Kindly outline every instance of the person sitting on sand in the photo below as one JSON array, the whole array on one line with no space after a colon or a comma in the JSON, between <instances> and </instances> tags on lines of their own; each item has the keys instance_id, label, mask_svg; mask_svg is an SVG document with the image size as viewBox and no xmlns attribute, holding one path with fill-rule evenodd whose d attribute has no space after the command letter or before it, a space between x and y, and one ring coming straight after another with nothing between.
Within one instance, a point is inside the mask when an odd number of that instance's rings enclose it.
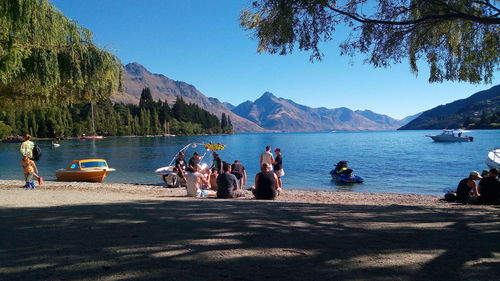
<instances>
[{"instance_id":1,"label":"person sitting on sand","mask_svg":"<svg viewBox=\"0 0 500 281\"><path fill-rule=\"evenodd\" d=\"M460 181L457 187L456 196L458 197L456 198L457 202L466 203L469 199L470 201L471 196L475 196L473 197L479 196L479 193L475 181L481 179L480 174L476 171L471 171L468 178L465 178Z\"/></svg>"},{"instance_id":2,"label":"person sitting on sand","mask_svg":"<svg viewBox=\"0 0 500 281\"><path fill-rule=\"evenodd\" d=\"M271 200L275 199L277 195L279 195L280 190L277 186L278 179L275 173L271 170L271 166L265 163L261 167L261 172L258 173L255 178L255 188L252 189L252 193L253 193L256 199L265 200Z\"/></svg>"},{"instance_id":3,"label":"person sitting on sand","mask_svg":"<svg viewBox=\"0 0 500 281\"><path fill-rule=\"evenodd\" d=\"M239 184L240 188L243 188L244 184L245 186L247 182L247 176L245 168L240 162L239 160L235 160L233 164L231 166L231 173L234 174L239 181Z\"/></svg>"},{"instance_id":4,"label":"person sitting on sand","mask_svg":"<svg viewBox=\"0 0 500 281\"><path fill-rule=\"evenodd\" d=\"M201 167L198 163L192 167L193 171L192 173L186 173L187 196L194 197L201 197L216 196L216 192L212 190L209 190L210 186L209 181L201 173Z\"/></svg>"},{"instance_id":5,"label":"person sitting on sand","mask_svg":"<svg viewBox=\"0 0 500 281\"><path fill-rule=\"evenodd\" d=\"M33 181L32 180L35 173L37 174L38 170L36 165L34 161L30 159L27 155L26 155L22 157L21 165L23 168L24 172L25 186L26 190L33 189L31 190L35 189L35 185Z\"/></svg>"},{"instance_id":6,"label":"person sitting on sand","mask_svg":"<svg viewBox=\"0 0 500 281\"><path fill-rule=\"evenodd\" d=\"M212 190L217 191L217 178L219 174L217 170L214 168L211 173L209 178L210 184Z\"/></svg>"},{"instance_id":7,"label":"person sitting on sand","mask_svg":"<svg viewBox=\"0 0 500 281\"><path fill-rule=\"evenodd\" d=\"M239 182L235 175L231 174L231 165L225 162L223 165L223 173L219 174L217 178L217 198L233 198L240 197L244 195L239 189Z\"/></svg>"},{"instance_id":8,"label":"person sitting on sand","mask_svg":"<svg viewBox=\"0 0 500 281\"><path fill-rule=\"evenodd\" d=\"M484 177L480 180L479 185L479 192L480 194L479 199L479 203L486 204L496 204L500 203L499 201L500 197L500 182L498 179L498 170L494 168L489 170L489 177Z\"/></svg>"}]
</instances>

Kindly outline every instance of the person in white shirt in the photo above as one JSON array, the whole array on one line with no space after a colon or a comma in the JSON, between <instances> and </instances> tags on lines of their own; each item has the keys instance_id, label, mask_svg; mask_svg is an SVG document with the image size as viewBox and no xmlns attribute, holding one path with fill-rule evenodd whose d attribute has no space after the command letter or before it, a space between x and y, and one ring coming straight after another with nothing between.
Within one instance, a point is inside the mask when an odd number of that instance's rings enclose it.
<instances>
[{"instance_id":1,"label":"person in white shirt","mask_svg":"<svg viewBox=\"0 0 500 281\"><path fill-rule=\"evenodd\" d=\"M264 163L270 166L272 171L273 168L274 158L273 154L269 151L271 151L271 147L270 146L266 146L266 151L261 154L260 159L260 166L261 168Z\"/></svg>"},{"instance_id":2,"label":"person in white shirt","mask_svg":"<svg viewBox=\"0 0 500 281\"><path fill-rule=\"evenodd\" d=\"M198 163L192 168L194 169L192 173L187 173L186 178L187 192L187 196L192 197L202 197L215 196L216 194L214 190L209 190L210 186L209 181L205 178L203 174L200 173L201 167Z\"/></svg>"}]
</instances>

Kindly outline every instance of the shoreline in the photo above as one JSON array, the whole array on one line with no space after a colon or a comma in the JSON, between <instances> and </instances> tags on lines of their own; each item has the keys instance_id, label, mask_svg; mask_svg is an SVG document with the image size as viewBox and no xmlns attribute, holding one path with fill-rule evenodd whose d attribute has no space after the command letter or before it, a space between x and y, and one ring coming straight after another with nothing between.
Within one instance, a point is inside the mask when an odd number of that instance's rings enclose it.
<instances>
[{"instance_id":1,"label":"shoreline","mask_svg":"<svg viewBox=\"0 0 500 281\"><path fill-rule=\"evenodd\" d=\"M376 193L345 191L313 190L299 189L284 189L281 195L274 200L263 200L263 202L290 203L331 204L336 204L376 206L423 206L441 208L470 208L489 209L493 206L483 205L467 205L442 201L444 196L415 194L393 193ZM66 192L93 193L96 195L86 197L92 202L92 198L96 198L103 194L122 194L124 199L131 200L197 200L238 201L253 201L258 202L262 201L254 198L250 191L245 191L245 196L233 199L199 198L187 197L185 188L168 188L162 185L123 183L103 183L69 182L45 181L43 185L36 184L37 188L34 192L47 191L62 193ZM0 180L0 192L17 191L29 192L20 187L25 183L20 180ZM0 199L0 205L7 206L10 204ZM57 205L57 199L51 202ZM74 203L85 203L80 200ZM50 204L48 201L43 204Z\"/></svg>"}]
</instances>

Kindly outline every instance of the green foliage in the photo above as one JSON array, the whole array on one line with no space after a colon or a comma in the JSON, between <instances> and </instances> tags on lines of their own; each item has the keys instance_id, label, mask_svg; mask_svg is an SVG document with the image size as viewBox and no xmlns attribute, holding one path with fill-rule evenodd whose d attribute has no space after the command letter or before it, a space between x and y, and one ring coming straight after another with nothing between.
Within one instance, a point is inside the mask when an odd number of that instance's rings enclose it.
<instances>
[{"instance_id":1,"label":"green foliage","mask_svg":"<svg viewBox=\"0 0 500 281\"><path fill-rule=\"evenodd\" d=\"M186 135L232 133L232 127L226 126L222 128L219 119L214 115L194 104L186 104L180 97L177 104L172 107L176 110L171 110L169 105L161 100L154 102L152 98L146 97L144 102L139 105L126 104L113 104L108 98L97 102L94 107L94 116L96 127L96 134L107 136L152 135L160 135L168 132L177 135ZM21 135L27 132L36 137L79 136L83 134L91 134L91 113L90 104L84 103L65 106L58 106L46 107L32 110L20 109L11 107L6 110L0 111L0 134L3 127L10 134ZM150 91L144 90L145 96L150 96ZM181 115L175 116L174 111Z\"/></svg>"},{"instance_id":2,"label":"green foliage","mask_svg":"<svg viewBox=\"0 0 500 281\"><path fill-rule=\"evenodd\" d=\"M66 17L46 0L0 0L0 106L20 106L29 107L35 105L41 106L48 103L65 105L78 102L96 100L108 97L120 87L121 75L121 64L116 56L95 46L92 40L92 35L90 31L80 26L74 21Z\"/></svg>"},{"instance_id":3,"label":"green foliage","mask_svg":"<svg viewBox=\"0 0 500 281\"><path fill-rule=\"evenodd\" d=\"M241 25L252 32L259 42L257 50L284 55L292 52L295 47L307 51L311 51L311 60L321 60L323 56L319 47L321 43L334 39L335 31L342 24L351 29L351 34L341 45L341 54L354 55L361 52L367 56L365 61L376 67L387 67L394 63L400 63L403 59L407 59L413 72L418 73L417 63L421 60L425 60L430 68L429 82L454 81L467 81L473 83L492 82L493 73L497 70L500 62L500 9L488 0L481 1L461 0L396 0L392 1L382 0L375 1L363 0L259 0L253 1L252 7L242 11L240 17Z\"/></svg>"},{"instance_id":4,"label":"green foliage","mask_svg":"<svg viewBox=\"0 0 500 281\"><path fill-rule=\"evenodd\" d=\"M12 128L4 123L0 121L0 139L2 139L11 134Z\"/></svg>"},{"instance_id":5,"label":"green foliage","mask_svg":"<svg viewBox=\"0 0 500 281\"><path fill-rule=\"evenodd\" d=\"M151 92L149 88L144 88L141 93L141 95L139 103L139 107L144 108L151 110L153 106L154 101L153 100Z\"/></svg>"}]
</instances>

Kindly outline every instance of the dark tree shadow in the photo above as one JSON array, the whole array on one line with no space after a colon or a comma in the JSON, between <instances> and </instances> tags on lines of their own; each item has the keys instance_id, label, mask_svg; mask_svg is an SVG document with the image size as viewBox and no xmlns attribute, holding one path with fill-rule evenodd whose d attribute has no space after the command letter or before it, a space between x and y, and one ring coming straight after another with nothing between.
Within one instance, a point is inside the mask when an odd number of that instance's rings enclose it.
<instances>
[{"instance_id":1,"label":"dark tree shadow","mask_svg":"<svg viewBox=\"0 0 500 281\"><path fill-rule=\"evenodd\" d=\"M500 276L500 218L494 211L483 209L448 209L395 206L373 206L209 200L155 201L101 205L84 205L42 208L0 208L0 280L498 280Z\"/></svg>"}]
</instances>

